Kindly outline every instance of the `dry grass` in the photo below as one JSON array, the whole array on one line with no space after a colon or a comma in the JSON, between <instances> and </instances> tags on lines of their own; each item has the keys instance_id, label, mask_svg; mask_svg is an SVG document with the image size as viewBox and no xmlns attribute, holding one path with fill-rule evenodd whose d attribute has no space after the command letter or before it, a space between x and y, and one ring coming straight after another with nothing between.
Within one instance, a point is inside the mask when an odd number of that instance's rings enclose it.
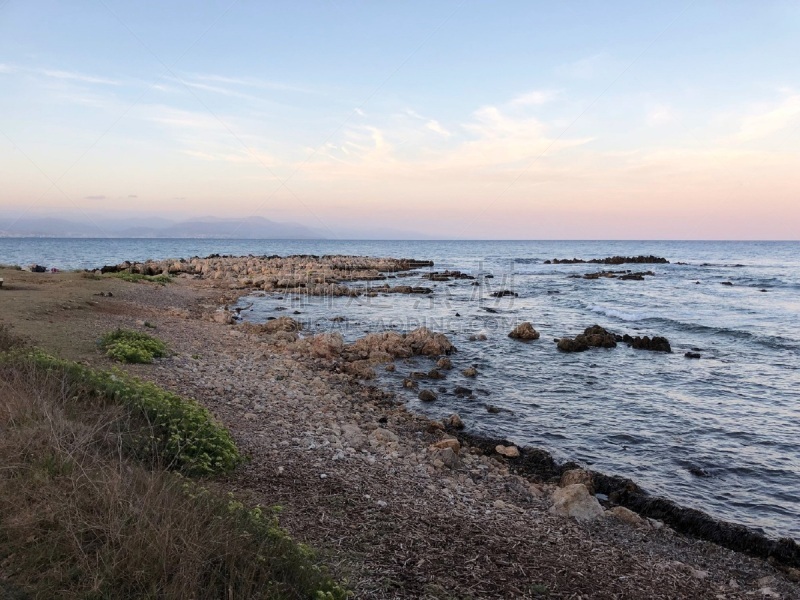
<instances>
[{"instance_id":1,"label":"dry grass","mask_svg":"<svg viewBox=\"0 0 800 600\"><path fill-rule=\"evenodd\" d=\"M0 364L0 597L72 598L339 598L345 595L314 564L309 550L288 538L270 514L248 509L219 492L203 488L191 480L128 460L123 451L124 426L130 421L124 408L77 395L64 375L23 364Z\"/></svg>"},{"instance_id":2,"label":"dry grass","mask_svg":"<svg viewBox=\"0 0 800 600\"><path fill-rule=\"evenodd\" d=\"M23 338L15 334L7 324L0 322L0 352L6 352L23 346L25 342Z\"/></svg>"}]
</instances>

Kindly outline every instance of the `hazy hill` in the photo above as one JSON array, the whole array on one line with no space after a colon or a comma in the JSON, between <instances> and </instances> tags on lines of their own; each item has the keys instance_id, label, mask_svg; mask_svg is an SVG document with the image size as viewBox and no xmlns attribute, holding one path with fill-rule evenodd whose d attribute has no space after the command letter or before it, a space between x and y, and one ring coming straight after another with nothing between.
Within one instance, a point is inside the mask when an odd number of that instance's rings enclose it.
<instances>
[{"instance_id":1,"label":"hazy hill","mask_svg":"<svg viewBox=\"0 0 800 600\"><path fill-rule=\"evenodd\" d=\"M304 239L323 239L331 236L323 231L314 229L295 223L285 223L277 222L261 217L250 217L239 219L229 219L207 217L178 222L156 218L152 219L120 220L98 219L87 222L81 222L58 218L25 218L17 220L8 218L0 219L0 236L77 237L200 238Z\"/></svg>"}]
</instances>

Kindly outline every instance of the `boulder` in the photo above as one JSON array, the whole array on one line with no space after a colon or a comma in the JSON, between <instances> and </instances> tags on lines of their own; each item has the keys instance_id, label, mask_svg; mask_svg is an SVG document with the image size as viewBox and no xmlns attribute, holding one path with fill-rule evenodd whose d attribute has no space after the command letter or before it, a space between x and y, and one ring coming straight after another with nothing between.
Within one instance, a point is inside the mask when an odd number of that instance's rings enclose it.
<instances>
[{"instance_id":1,"label":"boulder","mask_svg":"<svg viewBox=\"0 0 800 600\"><path fill-rule=\"evenodd\" d=\"M507 458L517 458L520 456L520 452L518 448L513 445L508 446L500 445L495 446L495 451L499 454Z\"/></svg>"},{"instance_id":2,"label":"boulder","mask_svg":"<svg viewBox=\"0 0 800 600\"><path fill-rule=\"evenodd\" d=\"M232 324L234 320L233 315L230 311L224 310L218 310L213 314L212 318L214 322L225 324Z\"/></svg>"},{"instance_id":3,"label":"boulder","mask_svg":"<svg viewBox=\"0 0 800 600\"><path fill-rule=\"evenodd\" d=\"M461 465L461 461L456 453L450 448L445 448L443 449L435 449L432 453L431 459L433 464L436 466L445 466L451 469L456 469Z\"/></svg>"},{"instance_id":4,"label":"boulder","mask_svg":"<svg viewBox=\"0 0 800 600\"><path fill-rule=\"evenodd\" d=\"M603 515L603 510L597 499L591 495L585 485L578 483L561 488L557 488L552 495L553 505L549 510L550 513L559 515L572 517L578 520L585 521L591 521Z\"/></svg>"},{"instance_id":5,"label":"boulder","mask_svg":"<svg viewBox=\"0 0 800 600\"><path fill-rule=\"evenodd\" d=\"M437 400L437 396L432 390L424 389L419 392L419 399L424 402L429 402Z\"/></svg>"},{"instance_id":6,"label":"boulder","mask_svg":"<svg viewBox=\"0 0 800 600\"><path fill-rule=\"evenodd\" d=\"M559 482L559 487L567 487L567 486L579 483L585 485L590 494L594 494L594 490L593 479L591 473L583 469L571 469L563 473Z\"/></svg>"},{"instance_id":7,"label":"boulder","mask_svg":"<svg viewBox=\"0 0 800 600\"><path fill-rule=\"evenodd\" d=\"M462 374L467 377L475 377L477 374L477 370L474 366L470 366L462 371Z\"/></svg>"},{"instance_id":8,"label":"boulder","mask_svg":"<svg viewBox=\"0 0 800 600\"><path fill-rule=\"evenodd\" d=\"M453 352L455 348L445 335L440 333L435 333L424 327L420 327L407 334L405 339L415 354L430 356L448 355Z\"/></svg>"},{"instance_id":9,"label":"boulder","mask_svg":"<svg viewBox=\"0 0 800 600\"><path fill-rule=\"evenodd\" d=\"M591 347L596 347L611 348L617 346L616 336L598 325L593 325L585 330L583 335L586 337L587 344Z\"/></svg>"},{"instance_id":10,"label":"boulder","mask_svg":"<svg viewBox=\"0 0 800 600\"><path fill-rule=\"evenodd\" d=\"M369 361L363 360L345 363L345 370L350 374L361 379L371 379L375 378L376 374Z\"/></svg>"},{"instance_id":11,"label":"boulder","mask_svg":"<svg viewBox=\"0 0 800 600\"><path fill-rule=\"evenodd\" d=\"M616 336L598 325L594 325L585 329L583 333L578 335L574 338L562 338L557 341L557 348L563 352L581 352L587 350L591 347L611 348L616 347L617 343Z\"/></svg>"},{"instance_id":12,"label":"boulder","mask_svg":"<svg viewBox=\"0 0 800 600\"><path fill-rule=\"evenodd\" d=\"M437 361L436 365L437 369L448 370L452 368L452 363L450 358L446 357L442 357Z\"/></svg>"},{"instance_id":13,"label":"boulder","mask_svg":"<svg viewBox=\"0 0 800 600\"><path fill-rule=\"evenodd\" d=\"M507 336L513 339L524 340L534 340L539 339L540 335L533 327L530 322L523 322L515 327Z\"/></svg>"},{"instance_id":14,"label":"boulder","mask_svg":"<svg viewBox=\"0 0 800 600\"><path fill-rule=\"evenodd\" d=\"M696 352L693 352L689 351L684 354L685 358L695 359L699 359L701 358L701 354Z\"/></svg>"},{"instance_id":15,"label":"boulder","mask_svg":"<svg viewBox=\"0 0 800 600\"><path fill-rule=\"evenodd\" d=\"M448 448L452 449L455 454L459 453L461 448L460 444L458 440L454 438L447 438L439 441L433 444L433 448L438 449L443 449Z\"/></svg>"},{"instance_id":16,"label":"boulder","mask_svg":"<svg viewBox=\"0 0 800 600\"><path fill-rule=\"evenodd\" d=\"M344 341L342 335L336 332L319 334L314 336L310 339L309 351L311 355L318 358L332 359L338 357L342 352L344 348Z\"/></svg>"},{"instance_id":17,"label":"boulder","mask_svg":"<svg viewBox=\"0 0 800 600\"><path fill-rule=\"evenodd\" d=\"M671 353L671 347L669 342L666 338L658 336L651 338L649 336L639 337L640 336L633 337L627 334L622 337L622 341L626 343L629 346L638 349Z\"/></svg>"},{"instance_id":18,"label":"boulder","mask_svg":"<svg viewBox=\"0 0 800 600\"><path fill-rule=\"evenodd\" d=\"M362 448L366 443L367 439L358 425L354 424L346 424L341 427L342 436L348 445L358 450Z\"/></svg>"},{"instance_id":19,"label":"boulder","mask_svg":"<svg viewBox=\"0 0 800 600\"><path fill-rule=\"evenodd\" d=\"M588 350L589 346L584 339L579 336L576 338L561 338L556 340L558 350L569 353L570 352L580 352Z\"/></svg>"},{"instance_id":20,"label":"boulder","mask_svg":"<svg viewBox=\"0 0 800 600\"><path fill-rule=\"evenodd\" d=\"M498 298L507 297L518 297L518 294L510 290L502 290L496 291L491 293L490 296Z\"/></svg>"},{"instance_id":21,"label":"boulder","mask_svg":"<svg viewBox=\"0 0 800 600\"><path fill-rule=\"evenodd\" d=\"M465 425L463 421L457 413L454 413L448 417L444 422L445 426L460 430L465 428Z\"/></svg>"},{"instance_id":22,"label":"boulder","mask_svg":"<svg viewBox=\"0 0 800 600\"><path fill-rule=\"evenodd\" d=\"M616 506L606 511L605 515L632 526L642 528L650 528L648 521L644 519L636 513L622 506Z\"/></svg>"},{"instance_id":23,"label":"boulder","mask_svg":"<svg viewBox=\"0 0 800 600\"><path fill-rule=\"evenodd\" d=\"M374 446L379 445L394 444L399 441L399 437L393 432L387 429L381 428L377 428L370 433L369 438L370 445Z\"/></svg>"},{"instance_id":24,"label":"boulder","mask_svg":"<svg viewBox=\"0 0 800 600\"><path fill-rule=\"evenodd\" d=\"M297 332L302 330L302 324L290 317L281 317L269 321L261 326L262 332L269 334L279 331L290 332Z\"/></svg>"}]
</instances>

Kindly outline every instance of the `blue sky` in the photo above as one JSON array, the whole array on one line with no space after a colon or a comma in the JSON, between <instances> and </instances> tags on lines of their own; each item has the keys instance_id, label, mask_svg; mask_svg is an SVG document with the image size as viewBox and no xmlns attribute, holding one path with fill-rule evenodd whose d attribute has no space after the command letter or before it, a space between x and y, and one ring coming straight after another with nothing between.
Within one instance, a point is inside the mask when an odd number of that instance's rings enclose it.
<instances>
[{"instance_id":1,"label":"blue sky","mask_svg":"<svg viewBox=\"0 0 800 600\"><path fill-rule=\"evenodd\" d=\"M557 2L306 2L281 4L254 2L52 2L0 0L0 210L27 215L155 214L174 217L257 215L336 230L388 226L444 237L523 238L797 238L800 233L800 4L793 2Z\"/></svg>"}]
</instances>

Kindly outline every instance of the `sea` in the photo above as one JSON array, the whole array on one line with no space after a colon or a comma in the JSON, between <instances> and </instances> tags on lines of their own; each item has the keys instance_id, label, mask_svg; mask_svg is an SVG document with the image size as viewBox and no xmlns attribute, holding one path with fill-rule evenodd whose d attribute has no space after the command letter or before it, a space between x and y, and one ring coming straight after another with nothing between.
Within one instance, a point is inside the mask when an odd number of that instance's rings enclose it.
<instances>
[{"instance_id":1,"label":"sea","mask_svg":"<svg viewBox=\"0 0 800 600\"><path fill-rule=\"evenodd\" d=\"M239 255L343 254L426 259L436 264L389 283L430 287L433 294L320 298L281 293L257 293L240 300L243 318L256 322L287 314L301 321L308 332L338 331L349 341L375 331L407 331L423 325L446 334L457 348L447 379L420 382L438 395L437 401L424 403L401 382L411 371L429 371L434 362L423 357L398 362L394 374L380 369L375 383L395 393L410 409L439 419L456 411L472 431L546 449L559 460L574 460L597 471L631 478L649 492L768 534L800 541L800 242L706 241L410 241L0 238L0 263L81 269L134 260L205 256L213 253ZM673 353L636 350L626 345L577 353L558 352L554 339L574 336L595 323L615 333L667 337ZM668 259L670 264L546 264L551 259L593 259L614 256L654 255ZM583 279L584 273L625 269L654 272L641 280ZM524 343L508 338L509 330L522 321L530 321L542 337ZM458 270L476 278L437 282L422 278L431 271ZM456 385L472 390L471 398L454 395ZM467 378L460 371L475 365L478 377ZM699 359L684 357L688 351L701 355ZM515 295L491 296L505 289ZM364 288L385 282L361 282Z\"/></svg>"}]
</instances>

